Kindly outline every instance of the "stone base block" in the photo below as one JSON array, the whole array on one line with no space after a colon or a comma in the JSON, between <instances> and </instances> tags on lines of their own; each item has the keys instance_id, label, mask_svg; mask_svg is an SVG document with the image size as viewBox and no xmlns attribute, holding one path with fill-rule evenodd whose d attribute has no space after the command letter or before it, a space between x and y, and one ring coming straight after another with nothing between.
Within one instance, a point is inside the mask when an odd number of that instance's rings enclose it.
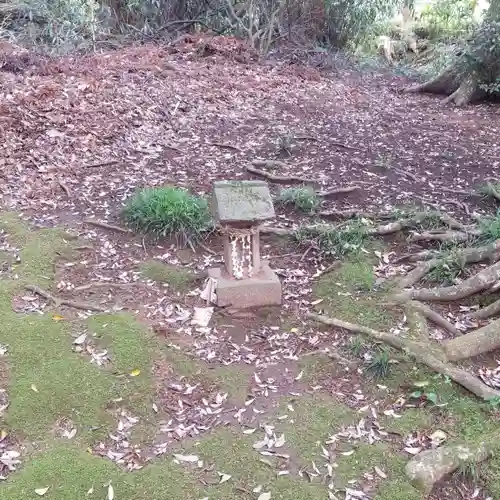
<instances>
[{"instance_id":1,"label":"stone base block","mask_svg":"<svg viewBox=\"0 0 500 500\"><path fill-rule=\"evenodd\" d=\"M277 275L272 271L267 263L262 262L259 274L253 277L239 280L225 276L223 271L219 268L213 268L208 270L208 274L217 281L216 293L217 299L217 305L221 307L233 307L239 309L254 307L276 305L281 305L282 297L282 290L281 283Z\"/></svg>"}]
</instances>

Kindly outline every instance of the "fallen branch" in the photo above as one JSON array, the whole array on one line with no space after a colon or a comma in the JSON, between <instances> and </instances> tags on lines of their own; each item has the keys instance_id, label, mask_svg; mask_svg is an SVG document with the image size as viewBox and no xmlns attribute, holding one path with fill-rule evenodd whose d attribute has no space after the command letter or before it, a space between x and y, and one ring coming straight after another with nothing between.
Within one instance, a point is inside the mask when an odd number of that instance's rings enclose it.
<instances>
[{"instance_id":1,"label":"fallen branch","mask_svg":"<svg viewBox=\"0 0 500 500\"><path fill-rule=\"evenodd\" d=\"M445 446L440 447L423 451L411 459L407 464L405 470L406 474L409 478L412 485L426 495L430 493L436 483L459 468L462 464L475 463L481 462L487 459L492 455L500 437L498 432L476 444Z\"/></svg>"},{"instance_id":2,"label":"fallen branch","mask_svg":"<svg viewBox=\"0 0 500 500\"><path fill-rule=\"evenodd\" d=\"M292 228L282 228L267 226L261 226L260 231L260 233L265 234L269 234L279 236L292 236L297 230L298 229Z\"/></svg>"},{"instance_id":3,"label":"fallen branch","mask_svg":"<svg viewBox=\"0 0 500 500\"><path fill-rule=\"evenodd\" d=\"M115 160L111 160L113 161L99 162L101 163L89 164L83 165L83 168L97 168L105 166L109 166L118 164L119 162Z\"/></svg>"},{"instance_id":4,"label":"fallen branch","mask_svg":"<svg viewBox=\"0 0 500 500\"><path fill-rule=\"evenodd\" d=\"M134 282L130 283L122 283L102 282L92 282L87 284L78 286L73 289L75 292L88 290L92 288L119 288L132 286L138 284Z\"/></svg>"},{"instance_id":5,"label":"fallen branch","mask_svg":"<svg viewBox=\"0 0 500 500\"><path fill-rule=\"evenodd\" d=\"M316 193L317 196L325 198L339 194L343 194L350 193L357 190L361 189L360 186L347 186L349 187L345 187L322 191Z\"/></svg>"},{"instance_id":6,"label":"fallen branch","mask_svg":"<svg viewBox=\"0 0 500 500\"><path fill-rule=\"evenodd\" d=\"M71 193L67 184L60 180L58 180L58 183L61 188L68 197L71 197Z\"/></svg>"},{"instance_id":7,"label":"fallen branch","mask_svg":"<svg viewBox=\"0 0 500 500\"><path fill-rule=\"evenodd\" d=\"M224 143L212 142L207 143L212 146L218 147L224 149L230 149L234 150L238 152L242 152L242 150L238 147L230 144Z\"/></svg>"},{"instance_id":8,"label":"fallen branch","mask_svg":"<svg viewBox=\"0 0 500 500\"><path fill-rule=\"evenodd\" d=\"M56 307L65 306L81 310L99 312L106 312L107 310L98 306L77 301L73 301L59 298L55 297L48 292L34 285L28 285L24 287L29 291L40 296L53 303Z\"/></svg>"},{"instance_id":9,"label":"fallen branch","mask_svg":"<svg viewBox=\"0 0 500 500\"><path fill-rule=\"evenodd\" d=\"M456 337L443 343L443 348L449 360L455 361L469 358L483 353L492 351L500 347L500 318L484 326L464 335Z\"/></svg>"},{"instance_id":10,"label":"fallen branch","mask_svg":"<svg viewBox=\"0 0 500 500\"><path fill-rule=\"evenodd\" d=\"M107 223L106 222L87 218L83 222L87 224L111 230L123 233L130 233L131 231L125 228Z\"/></svg>"},{"instance_id":11,"label":"fallen branch","mask_svg":"<svg viewBox=\"0 0 500 500\"><path fill-rule=\"evenodd\" d=\"M288 176L274 175L259 169L249 166L246 167L248 172L254 175L264 178L270 182L280 184L307 184L316 183L313 180L294 176Z\"/></svg>"},{"instance_id":12,"label":"fallen branch","mask_svg":"<svg viewBox=\"0 0 500 500\"><path fill-rule=\"evenodd\" d=\"M463 369L458 368L440 359L444 355L437 346L434 348L428 344L423 344L384 332L377 331L370 328L317 314L309 313L307 317L316 321L329 325L370 336L375 339L383 342L414 357L416 361L426 365L435 371L448 377L480 398L486 400L500 397L500 392L493 389L485 384L479 379Z\"/></svg>"}]
</instances>

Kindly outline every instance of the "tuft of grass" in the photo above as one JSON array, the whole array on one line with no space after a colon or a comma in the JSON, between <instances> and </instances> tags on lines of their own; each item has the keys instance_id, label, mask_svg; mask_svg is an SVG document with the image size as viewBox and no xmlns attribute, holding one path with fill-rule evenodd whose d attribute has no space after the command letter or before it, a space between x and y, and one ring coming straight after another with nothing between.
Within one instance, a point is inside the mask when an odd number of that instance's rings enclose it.
<instances>
[{"instance_id":1,"label":"tuft of grass","mask_svg":"<svg viewBox=\"0 0 500 500\"><path fill-rule=\"evenodd\" d=\"M439 260L438 264L425 276L424 281L442 284L450 285L455 283L456 279L463 275L466 269L466 263L464 258L456 251L450 251L444 258Z\"/></svg>"},{"instance_id":2,"label":"tuft of grass","mask_svg":"<svg viewBox=\"0 0 500 500\"><path fill-rule=\"evenodd\" d=\"M481 244L490 243L500 238L500 210L498 210L496 214L493 216L481 218L479 222L479 227L481 231L481 235L479 239Z\"/></svg>"},{"instance_id":3,"label":"tuft of grass","mask_svg":"<svg viewBox=\"0 0 500 500\"><path fill-rule=\"evenodd\" d=\"M307 187L293 187L287 188L281 190L277 199L277 203L282 206L286 207L290 206L301 212L308 214L312 213L316 210L320 203L320 199L313 188Z\"/></svg>"},{"instance_id":4,"label":"tuft of grass","mask_svg":"<svg viewBox=\"0 0 500 500\"><path fill-rule=\"evenodd\" d=\"M358 357L359 357L363 350L365 346L364 338L360 335L356 335L352 337L351 337L349 341L347 349L353 356Z\"/></svg>"},{"instance_id":5,"label":"tuft of grass","mask_svg":"<svg viewBox=\"0 0 500 500\"><path fill-rule=\"evenodd\" d=\"M456 473L462 480L471 481L475 483L480 479L479 466L477 463L470 460L464 460L466 461L461 461L457 470Z\"/></svg>"},{"instance_id":6,"label":"tuft of grass","mask_svg":"<svg viewBox=\"0 0 500 500\"><path fill-rule=\"evenodd\" d=\"M162 283L167 283L174 291L183 291L187 290L194 280L195 276L187 270L183 268L166 263L163 263L155 259L151 259L140 264L140 269L142 273L146 278Z\"/></svg>"},{"instance_id":7,"label":"tuft of grass","mask_svg":"<svg viewBox=\"0 0 500 500\"><path fill-rule=\"evenodd\" d=\"M366 227L361 221L353 220L348 223L345 227L341 228L320 224L316 226L312 227L299 228L295 233L295 239L301 244L315 245L323 254L337 258L341 258L346 256L359 254L363 246L367 241L369 237Z\"/></svg>"},{"instance_id":8,"label":"tuft of grass","mask_svg":"<svg viewBox=\"0 0 500 500\"><path fill-rule=\"evenodd\" d=\"M385 378L389 376L391 369L391 364L390 351L386 348L380 348L369 363L367 367L367 372L371 374L375 378Z\"/></svg>"},{"instance_id":9,"label":"tuft of grass","mask_svg":"<svg viewBox=\"0 0 500 500\"><path fill-rule=\"evenodd\" d=\"M200 197L191 194L186 190L170 186L158 188L145 188L135 193L127 203L122 213L124 219L128 226L134 230L150 235L156 239L164 237L174 237L178 242L183 244L196 242L201 238L202 234L211 227L211 218L206 200Z\"/></svg>"}]
</instances>

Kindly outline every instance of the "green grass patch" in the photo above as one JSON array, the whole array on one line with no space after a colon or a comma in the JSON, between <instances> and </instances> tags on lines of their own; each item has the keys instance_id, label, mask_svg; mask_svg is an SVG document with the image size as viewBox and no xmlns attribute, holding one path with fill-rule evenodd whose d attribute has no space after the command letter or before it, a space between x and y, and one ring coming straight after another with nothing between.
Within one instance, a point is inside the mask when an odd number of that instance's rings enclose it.
<instances>
[{"instance_id":1,"label":"green grass patch","mask_svg":"<svg viewBox=\"0 0 500 500\"><path fill-rule=\"evenodd\" d=\"M167 284L175 291L180 291L180 292L188 290L194 279L194 275L189 271L183 268L166 263L163 263L154 259L149 260L140 264L140 269L143 275L147 278L158 282Z\"/></svg>"},{"instance_id":2,"label":"green grass patch","mask_svg":"<svg viewBox=\"0 0 500 500\"><path fill-rule=\"evenodd\" d=\"M135 193L125 206L122 215L128 226L135 231L151 235L155 239L167 237L174 237L180 244L192 243L200 239L203 233L211 227L211 218L206 200L194 195L183 189L170 186L155 188L145 188Z\"/></svg>"},{"instance_id":3,"label":"green grass patch","mask_svg":"<svg viewBox=\"0 0 500 500\"><path fill-rule=\"evenodd\" d=\"M286 207L291 207L302 213L310 214L316 210L320 204L320 199L313 188L309 187L292 187L282 189L279 194L277 200L277 204Z\"/></svg>"},{"instance_id":4,"label":"green grass patch","mask_svg":"<svg viewBox=\"0 0 500 500\"><path fill-rule=\"evenodd\" d=\"M342 227L336 227L329 225L321 224L299 228L294 235L295 239L302 245L313 245L319 249L324 255L339 258L360 254L363 245L369 241L369 236L365 225L360 221L356 220L352 220Z\"/></svg>"},{"instance_id":5,"label":"green grass patch","mask_svg":"<svg viewBox=\"0 0 500 500\"><path fill-rule=\"evenodd\" d=\"M484 217L479 220L479 227L481 231L481 235L479 239L480 244L491 243L500 238L500 209L494 216L488 217Z\"/></svg>"},{"instance_id":6,"label":"green grass patch","mask_svg":"<svg viewBox=\"0 0 500 500\"><path fill-rule=\"evenodd\" d=\"M321 306L328 313L340 319L351 322L357 323L374 328L383 329L394 325L394 315L384 306L379 304L385 300L385 292L381 290L375 290L375 279L371 260L358 258L344 263L339 268L319 278L313 288L314 297L323 299Z\"/></svg>"},{"instance_id":7,"label":"green grass patch","mask_svg":"<svg viewBox=\"0 0 500 500\"><path fill-rule=\"evenodd\" d=\"M282 428L288 443L295 451L304 463L309 463L313 460L318 460L321 453L321 446L331 435L340 431L342 425L355 422L357 417L355 413L343 404L319 395L305 396L291 402L294 408L293 414L287 411L285 404L283 411L289 414L289 419L283 423Z\"/></svg>"}]
</instances>

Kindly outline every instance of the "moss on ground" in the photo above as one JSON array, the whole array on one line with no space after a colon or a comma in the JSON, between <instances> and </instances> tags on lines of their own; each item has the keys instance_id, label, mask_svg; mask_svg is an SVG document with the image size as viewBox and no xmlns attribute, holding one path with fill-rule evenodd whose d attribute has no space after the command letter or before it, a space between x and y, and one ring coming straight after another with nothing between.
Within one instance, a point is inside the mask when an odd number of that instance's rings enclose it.
<instances>
[{"instance_id":1,"label":"moss on ground","mask_svg":"<svg viewBox=\"0 0 500 500\"><path fill-rule=\"evenodd\" d=\"M158 260L151 259L139 265L142 273L146 278L162 283L167 284L174 292L181 292L189 290L195 278L191 272L181 267L158 261Z\"/></svg>"},{"instance_id":2,"label":"moss on ground","mask_svg":"<svg viewBox=\"0 0 500 500\"><path fill-rule=\"evenodd\" d=\"M375 276L373 270L373 265L370 259L359 256L353 260L346 261L337 269L319 278L313 289L314 297L323 299L321 306L327 313L344 320L375 328L384 329L394 325L394 316L383 304L387 292L381 289L379 291L375 285Z\"/></svg>"},{"instance_id":3,"label":"moss on ground","mask_svg":"<svg viewBox=\"0 0 500 500\"><path fill-rule=\"evenodd\" d=\"M250 374L244 369L220 366L212 367L165 345L128 314L98 314L85 321L72 322L54 319L53 313L21 315L12 311L11 300L27 283L36 284L50 290L54 281L56 261L72 252L72 237L60 230L44 229L33 231L13 215L0 216L0 227L7 230L11 243L21 248L21 263L15 264L11 279L0 279L1 342L9 345L8 355L0 358L0 371L7 374L10 405L0 425L28 445L23 457L23 464L2 486L2 499L17 500L34 497L34 489L49 487L47 498L62 500L84 498L92 487L96 498L105 498L107 485L111 482L118 500L173 500L179 498L255 499L255 495L247 493L257 486L271 492L273 500L312 500L325 498L325 486L319 482L308 483L295 475L276 477L276 471L261 461L251 445L258 437L244 435L238 430L221 429L185 444L185 452L199 455L211 472L173 463L169 455L154 461L133 474L122 471L112 462L88 453L86 449L117 426L112 411L118 405L141 418L133 441L152 440L158 417L152 410L156 387L153 371L155 359L168 364L174 376L208 380L233 398L244 401ZM462 438L477 440L497 427L486 408L446 380L420 368L411 371L402 363L385 382L394 393L408 394L414 381L426 379L429 383L425 390L434 391L445 406L410 410L386 427L403 434L434 423L450 435L450 441ZM344 426L356 423L361 416L328 397L304 396L296 398L285 397L280 403L279 414L289 404L294 405L287 421L276 422L277 431L286 434L286 451L292 456L292 464L310 464L313 460L321 467L321 444ZM367 294L375 285L370 263L358 260L346 264L336 273L324 277L315 289L323 293L327 307L336 307L336 315L344 318L382 328L389 319L376 301L369 302ZM386 445L355 444L353 455L338 455L337 486L345 486L350 479L358 479L378 465L389 478L381 482L376 500L416 500L422 497L404 479L404 459ZM111 363L104 367L91 365L87 356L72 351L72 332L86 328L97 345L109 350ZM332 370L330 358L310 357L302 367L305 371L304 380L311 380L322 370ZM56 438L53 427L60 418L70 419L77 428L77 435L70 441ZM496 457L484 467L493 494L500 494L500 462ZM231 480L219 486L217 471L232 475ZM181 288L188 280L167 278ZM359 311L364 302L371 304L366 311ZM336 292L352 293L346 296Z\"/></svg>"}]
</instances>

